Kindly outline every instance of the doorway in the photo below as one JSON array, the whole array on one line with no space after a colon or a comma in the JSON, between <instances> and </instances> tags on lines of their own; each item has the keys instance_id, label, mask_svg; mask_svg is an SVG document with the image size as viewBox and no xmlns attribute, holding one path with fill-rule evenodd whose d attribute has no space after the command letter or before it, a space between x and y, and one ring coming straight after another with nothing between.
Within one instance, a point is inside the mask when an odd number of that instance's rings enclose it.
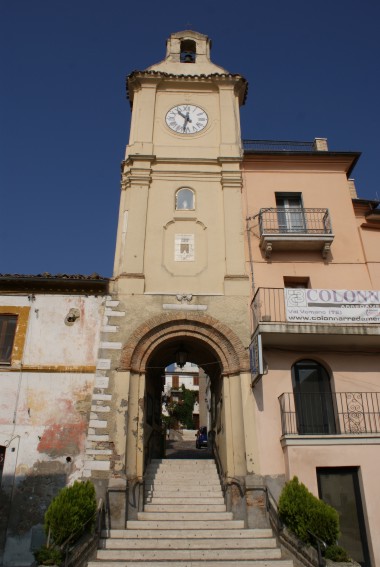
<instances>
[{"instance_id":1,"label":"doorway","mask_svg":"<svg viewBox=\"0 0 380 567\"><path fill-rule=\"evenodd\" d=\"M358 467L341 467L339 468L317 468L318 489L320 498L333 507L338 511L340 519L340 526L341 534L338 541L339 545L345 548L351 557L361 564L364 567L370 567L370 562L368 545L366 533L362 501L359 482L359 471Z\"/></svg>"}]
</instances>

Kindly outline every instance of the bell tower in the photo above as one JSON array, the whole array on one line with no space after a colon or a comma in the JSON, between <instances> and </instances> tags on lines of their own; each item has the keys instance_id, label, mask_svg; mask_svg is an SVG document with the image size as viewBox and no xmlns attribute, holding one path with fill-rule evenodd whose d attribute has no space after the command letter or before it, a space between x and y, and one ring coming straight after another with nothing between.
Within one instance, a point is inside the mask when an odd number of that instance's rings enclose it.
<instances>
[{"instance_id":1,"label":"bell tower","mask_svg":"<svg viewBox=\"0 0 380 567\"><path fill-rule=\"evenodd\" d=\"M135 71L127 77L127 91L132 110L130 137L123 165L121 203L114 272L119 292L138 294L177 293L231 295L245 293L248 282L245 274L241 206L241 183L240 162L242 153L241 142L239 107L245 100L247 85L243 77L230 73L210 60L211 40L205 35L192 31L173 33L168 40L165 59L143 71ZM181 190L186 190L191 202L183 202Z\"/></svg>"},{"instance_id":2,"label":"bell tower","mask_svg":"<svg viewBox=\"0 0 380 567\"><path fill-rule=\"evenodd\" d=\"M243 403L250 393L250 375L248 349L250 343L249 300L249 280L245 268L241 162L242 154L239 108L245 101L247 83L242 76L230 73L210 60L211 40L206 36L191 30L172 34L168 40L165 59L144 70L132 72L127 79L127 92L132 111L130 137L122 167L121 197L113 280L111 285L112 305L106 329L111 333L114 342L112 359L107 373L112 399L108 428L113 431L114 448L118 456L113 466L116 472L125 471L127 478L140 478L150 457L159 454L161 393L165 368L175 360L179 349L187 353L187 360L201 367L210 379L213 404L211 423L225 471L232 476L246 474L248 460L253 463L244 432Z\"/></svg>"}]
</instances>

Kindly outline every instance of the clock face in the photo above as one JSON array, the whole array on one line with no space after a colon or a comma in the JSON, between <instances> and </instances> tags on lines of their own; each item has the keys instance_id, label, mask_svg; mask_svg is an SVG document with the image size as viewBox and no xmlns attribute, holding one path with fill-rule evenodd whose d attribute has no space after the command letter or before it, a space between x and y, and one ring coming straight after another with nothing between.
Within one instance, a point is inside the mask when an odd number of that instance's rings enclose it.
<instances>
[{"instance_id":1,"label":"clock face","mask_svg":"<svg viewBox=\"0 0 380 567\"><path fill-rule=\"evenodd\" d=\"M193 105L185 104L180 104L170 109L166 115L166 125L172 130L177 133L189 135L197 133L204 129L208 122L208 117L205 111L201 108Z\"/></svg>"}]
</instances>

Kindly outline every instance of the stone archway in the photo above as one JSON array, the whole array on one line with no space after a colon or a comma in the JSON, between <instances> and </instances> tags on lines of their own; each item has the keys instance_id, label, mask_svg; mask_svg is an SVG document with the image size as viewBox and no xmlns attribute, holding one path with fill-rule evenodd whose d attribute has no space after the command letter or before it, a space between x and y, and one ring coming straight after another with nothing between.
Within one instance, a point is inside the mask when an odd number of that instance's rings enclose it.
<instances>
[{"instance_id":1,"label":"stone archway","mask_svg":"<svg viewBox=\"0 0 380 567\"><path fill-rule=\"evenodd\" d=\"M223 375L232 375L250 371L248 351L244 347L241 341L231 329L216 319L210 316L199 316L191 314L179 314L175 315L163 314L148 320L135 330L122 351L120 369L138 373L144 372L149 359L160 346L167 341L189 337L200 340L209 346L215 353L221 363Z\"/></svg>"},{"instance_id":2,"label":"stone archway","mask_svg":"<svg viewBox=\"0 0 380 567\"><path fill-rule=\"evenodd\" d=\"M228 327L213 317L196 314L182 314L162 314L146 321L135 330L122 350L119 371L130 374L127 438L127 476L141 478L147 461L146 457L151 430L146 426L145 416L147 411L146 394L149 389L154 398L154 402L161 400L161 390L152 392L152 384L154 379L159 377L163 369L175 360L174 354L180 344L184 344L190 355L189 361L193 362L202 367L210 368L209 373L216 397L216 414L218 414L218 425L214 427L215 442L225 473L232 476L246 473L244 424L241 383L241 375L249 373L249 359L248 352L237 335Z\"/></svg>"}]
</instances>

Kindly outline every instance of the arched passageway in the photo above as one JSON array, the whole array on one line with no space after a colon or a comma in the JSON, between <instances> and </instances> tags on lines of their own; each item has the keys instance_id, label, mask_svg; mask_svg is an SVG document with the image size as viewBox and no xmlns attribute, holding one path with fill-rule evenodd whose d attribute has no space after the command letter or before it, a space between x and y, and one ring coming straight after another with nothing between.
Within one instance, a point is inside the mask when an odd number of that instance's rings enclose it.
<instances>
[{"instance_id":1,"label":"arched passageway","mask_svg":"<svg viewBox=\"0 0 380 567\"><path fill-rule=\"evenodd\" d=\"M249 361L247 353L238 337L226 326L210 316L202 316L191 314L171 315L165 314L147 321L136 330L123 350L121 359L122 371L130 371L127 438L127 476L132 477L141 477L150 459L163 455L161 415L161 401L166 367L175 361L179 350L185 351L187 360L202 368L209 378L211 395L210 435L223 470L227 474L246 474L244 431L240 377L241 373L249 372Z\"/></svg>"}]
</instances>

